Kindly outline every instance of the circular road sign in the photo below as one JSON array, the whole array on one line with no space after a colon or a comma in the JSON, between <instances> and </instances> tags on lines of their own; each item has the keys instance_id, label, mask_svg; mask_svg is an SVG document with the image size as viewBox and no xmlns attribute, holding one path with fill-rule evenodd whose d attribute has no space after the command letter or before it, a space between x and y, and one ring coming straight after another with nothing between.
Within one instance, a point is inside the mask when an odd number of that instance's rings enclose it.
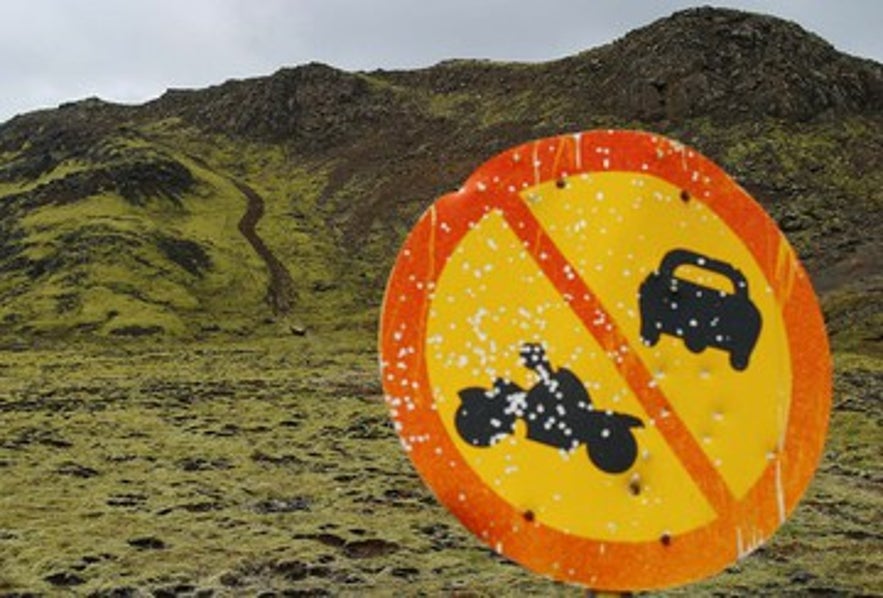
<instances>
[{"instance_id":1,"label":"circular road sign","mask_svg":"<svg viewBox=\"0 0 883 598\"><path fill-rule=\"evenodd\" d=\"M380 338L382 376L386 399L402 444L426 483L464 525L494 549L540 574L601 590L624 591L674 586L712 575L759 546L785 521L806 489L822 453L830 406L831 364L823 320L809 280L789 243L763 209L716 165L692 149L658 135L632 131L593 131L534 141L502 153L481 166L457 192L442 197L425 212L407 238L392 271L383 305Z\"/></svg>"}]
</instances>

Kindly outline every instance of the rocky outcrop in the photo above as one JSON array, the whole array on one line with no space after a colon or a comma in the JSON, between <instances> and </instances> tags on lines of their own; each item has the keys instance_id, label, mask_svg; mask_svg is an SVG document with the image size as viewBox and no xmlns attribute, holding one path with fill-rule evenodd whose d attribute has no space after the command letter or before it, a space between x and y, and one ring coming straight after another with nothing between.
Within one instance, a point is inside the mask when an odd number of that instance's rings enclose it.
<instances>
[{"instance_id":1,"label":"rocky outcrop","mask_svg":"<svg viewBox=\"0 0 883 598\"><path fill-rule=\"evenodd\" d=\"M680 119L692 116L707 115L729 121L765 115L794 121L859 112L880 112L883 107L883 70L879 64L841 54L825 41L790 22L728 10L698 8L679 13L631 33L611 46L566 62L589 58L603 62L609 75L603 79L602 91L616 103L607 105L626 107L620 114L643 119Z\"/></svg>"}]
</instances>

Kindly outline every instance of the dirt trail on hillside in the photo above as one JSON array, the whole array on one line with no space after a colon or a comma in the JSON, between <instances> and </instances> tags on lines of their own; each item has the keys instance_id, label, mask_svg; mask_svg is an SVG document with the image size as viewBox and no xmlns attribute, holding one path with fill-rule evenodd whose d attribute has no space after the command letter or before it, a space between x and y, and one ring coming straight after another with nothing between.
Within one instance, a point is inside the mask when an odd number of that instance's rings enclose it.
<instances>
[{"instance_id":1,"label":"dirt trail on hillside","mask_svg":"<svg viewBox=\"0 0 883 598\"><path fill-rule=\"evenodd\" d=\"M295 285L290 273L284 265L272 252L256 232L256 226L265 213L264 200L251 186L231 178L232 183L243 193L247 200L247 207L245 213L238 223L238 229L268 266L269 278L266 299L275 315L284 315L289 314L294 304L295 294Z\"/></svg>"}]
</instances>

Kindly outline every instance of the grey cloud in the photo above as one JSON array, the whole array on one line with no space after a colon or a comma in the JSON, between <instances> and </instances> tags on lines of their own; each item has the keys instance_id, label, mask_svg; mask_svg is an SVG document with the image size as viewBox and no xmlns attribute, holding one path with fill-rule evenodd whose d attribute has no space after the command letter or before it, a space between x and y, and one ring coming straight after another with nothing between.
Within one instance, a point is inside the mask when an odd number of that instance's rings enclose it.
<instances>
[{"instance_id":1,"label":"grey cloud","mask_svg":"<svg viewBox=\"0 0 883 598\"><path fill-rule=\"evenodd\" d=\"M533 2L453 0L423 3L413 0L186 0L25 0L4 2L0 36L0 122L16 113L96 94L111 101L142 102L170 87L201 87L228 79L267 74L279 68L316 60L349 70L425 67L447 58L488 58L497 60L540 61L565 56L608 42L673 11L701 3L678 0L648 2L641 0L537 0ZM883 43L876 26L883 21L883 4L873 0L788 2L768 0L728 1L729 6L786 17L823 36L841 50L881 60Z\"/></svg>"}]
</instances>

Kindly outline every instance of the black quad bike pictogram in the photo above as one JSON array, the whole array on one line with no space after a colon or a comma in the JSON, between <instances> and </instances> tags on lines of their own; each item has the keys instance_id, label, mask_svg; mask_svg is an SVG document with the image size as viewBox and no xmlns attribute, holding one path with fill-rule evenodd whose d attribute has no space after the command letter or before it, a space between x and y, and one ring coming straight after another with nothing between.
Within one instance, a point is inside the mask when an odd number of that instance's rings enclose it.
<instances>
[{"instance_id":1,"label":"black quad bike pictogram","mask_svg":"<svg viewBox=\"0 0 883 598\"><path fill-rule=\"evenodd\" d=\"M567 368L552 369L541 344L528 343L523 345L520 355L524 366L533 370L539 375L539 381L527 391L515 383L498 378L490 389L471 387L458 392L461 402L455 416L456 429L463 440L476 447L489 447L513 433L517 418L527 423L527 439L571 452L585 443L590 461L602 471L609 473L621 473L631 468L637 458L638 446L632 428L644 426L642 420L632 415L595 409L589 394L581 380Z\"/></svg>"},{"instance_id":2,"label":"black quad bike pictogram","mask_svg":"<svg viewBox=\"0 0 883 598\"><path fill-rule=\"evenodd\" d=\"M745 370L760 333L762 323L761 314L749 297L748 283L742 272L728 263L685 249L674 249L664 256L658 269L647 277L638 290L641 319L640 336L645 344L652 346L658 342L662 333L680 338L691 352L698 353L711 346L729 352L730 365L736 370ZM708 287L676 275L676 270L687 265L723 276L733 285L733 292Z\"/></svg>"}]
</instances>

